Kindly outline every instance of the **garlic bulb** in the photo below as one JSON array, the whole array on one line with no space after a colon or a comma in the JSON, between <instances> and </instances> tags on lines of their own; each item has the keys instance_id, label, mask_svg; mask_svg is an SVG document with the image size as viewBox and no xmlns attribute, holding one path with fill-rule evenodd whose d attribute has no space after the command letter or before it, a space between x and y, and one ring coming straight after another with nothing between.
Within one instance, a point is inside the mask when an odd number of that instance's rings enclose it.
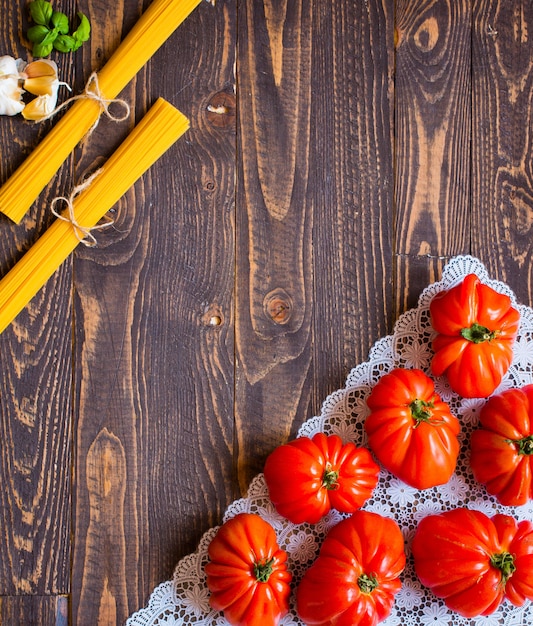
<instances>
[{"instance_id":1,"label":"garlic bulb","mask_svg":"<svg viewBox=\"0 0 533 626\"><path fill-rule=\"evenodd\" d=\"M20 85L21 80L21 76L19 72L19 63L11 56L5 55L0 57L0 114L5 115L12 116L22 112L25 106L22 100L23 89Z\"/></svg>"}]
</instances>

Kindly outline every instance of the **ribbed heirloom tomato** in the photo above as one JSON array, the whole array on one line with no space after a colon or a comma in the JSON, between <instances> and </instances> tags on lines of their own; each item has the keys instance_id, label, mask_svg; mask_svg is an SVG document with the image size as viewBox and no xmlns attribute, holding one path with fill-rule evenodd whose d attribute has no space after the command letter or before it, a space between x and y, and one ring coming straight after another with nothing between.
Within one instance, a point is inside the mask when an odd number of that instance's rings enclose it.
<instances>
[{"instance_id":1,"label":"ribbed heirloom tomato","mask_svg":"<svg viewBox=\"0 0 533 626\"><path fill-rule=\"evenodd\" d=\"M208 547L208 554L210 561L205 567L207 578L207 586L211 593L209 601L211 606L216 610L224 612L224 617L232 626L277 626L284 615L288 613L289 606L290 586L292 577L286 566L286 553L278 547L275 531L270 524L257 515L248 513L241 513L230 519L222 525Z\"/></svg>"},{"instance_id":2,"label":"ribbed heirloom tomato","mask_svg":"<svg viewBox=\"0 0 533 626\"><path fill-rule=\"evenodd\" d=\"M400 575L405 566L404 542L402 534L395 520L364 510L359 510L332 528L324 540L318 557L304 575L298 587L296 595L298 614L305 624L316 626L374 626L385 619L391 612L395 596L401 587Z\"/></svg>"},{"instance_id":3,"label":"ribbed heirloom tomato","mask_svg":"<svg viewBox=\"0 0 533 626\"><path fill-rule=\"evenodd\" d=\"M473 432L471 439L471 449L470 464L475 477L480 483L485 484L488 492L493 495L505 506L516 506L524 504L533 498L533 385L528 385L521 388L510 389L491 397L481 410L480 417L481 428Z\"/></svg>"},{"instance_id":4,"label":"ribbed heirloom tomato","mask_svg":"<svg viewBox=\"0 0 533 626\"><path fill-rule=\"evenodd\" d=\"M497 388L512 362L513 354L513 344L517 334L519 325L519 312L514 308L508 296L497 292L487 285L483 284L475 274L469 274L459 285L435 295L430 304L431 325L438 334L433 342L434 356L432 360L432 372L437 376L446 375L452 389L458 394L466 398L477 398L488 397Z\"/></svg>"},{"instance_id":5,"label":"ribbed heirloom tomato","mask_svg":"<svg viewBox=\"0 0 533 626\"><path fill-rule=\"evenodd\" d=\"M366 419L364 426L369 438L369 446L386 469L406 483L418 489L425 489L446 483L454 472L460 447L457 437L460 431L460 426L456 417L452 415L449 407L435 391L433 380L420 370L397 368L381 378L372 390L366 401L371 412Z\"/></svg>"},{"instance_id":6,"label":"ribbed heirloom tomato","mask_svg":"<svg viewBox=\"0 0 533 626\"><path fill-rule=\"evenodd\" d=\"M491 518L479 511L459 508L423 518L417 528L412 544L415 570L421 582L425 585L453 611L469 618L494 613L504 598L519 607L527 600L533 599L533 521L517 522L512 516L497 514Z\"/></svg>"},{"instance_id":7,"label":"ribbed heirloom tomato","mask_svg":"<svg viewBox=\"0 0 533 626\"><path fill-rule=\"evenodd\" d=\"M379 468L366 448L358 447L350 442L344 444L339 436L317 433L312 438L300 437L276 448L267 458L264 469L265 481L269 491L269 496L278 513L294 523L316 523L332 508L347 513L352 513L361 507L371 495L378 481Z\"/></svg>"}]
</instances>

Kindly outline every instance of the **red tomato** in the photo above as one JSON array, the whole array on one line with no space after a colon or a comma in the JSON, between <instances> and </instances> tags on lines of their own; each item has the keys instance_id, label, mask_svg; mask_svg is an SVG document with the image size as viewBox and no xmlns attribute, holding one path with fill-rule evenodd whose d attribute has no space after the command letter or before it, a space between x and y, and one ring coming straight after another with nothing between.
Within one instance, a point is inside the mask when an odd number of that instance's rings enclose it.
<instances>
[{"instance_id":1,"label":"red tomato","mask_svg":"<svg viewBox=\"0 0 533 626\"><path fill-rule=\"evenodd\" d=\"M396 368L381 378L370 393L367 402L371 412L365 422L365 429L369 438L369 445L382 465L406 483L418 489L424 489L446 483L454 472L460 447L457 437L460 431L459 421L452 415L448 406L435 391L433 380L420 370L411 370Z\"/></svg>"},{"instance_id":2,"label":"red tomato","mask_svg":"<svg viewBox=\"0 0 533 626\"><path fill-rule=\"evenodd\" d=\"M394 597L401 587L399 576L405 565L404 539L395 521L372 512L360 510L331 529L324 541L318 557L304 575L297 589L297 612L305 624L320 626L375 626L389 615L394 602Z\"/></svg>"},{"instance_id":3,"label":"red tomato","mask_svg":"<svg viewBox=\"0 0 533 626\"><path fill-rule=\"evenodd\" d=\"M481 428L473 433L471 439L471 454L470 463L475 477L480 483L485 484L488 492L493 495L504 505L515 506L527 503L533 496L533 384L519 389L510 389L490 398L480 413Z\"/></svg>"},{"instance_id":4,"label":"red tomato","mask_svg":"<svg viewBox=\"0 0 533 626\"><path fill-rule=\"evenodd\" d=\"M379 468L366 448L358 448L352 443L344 444L339 436L319 433L310 438L301 437L278 447L267 458L264 469L265 480L269 491L269 497L279 513L293 523L316 523L333 508L350 514L360 508L371 495L378 481Z\"/></svg>"},{"instance_id":5,"label":"red tomato","mask_svg":"<svg viewBox=\"0 0 533 626\"><path fill-rule=\"evenodd\" d=\"M528 599L533 599L533 521L517 522L512 516L497 514L491 519L482 512L461 508L435 515L431 515L423 519L418 526L412 545L415 570L421 582L432 590L436 596L443 599L449 608L465 617L493 614L505 597L518 607Z\"/></svg>"},{"instance_id":6,"label":"red tomato","mask_svg":"<svg viewBox=\"0 0 533 626\"><path fill-rule=\"evenodd\" d=\"M229 623L235 626L277 626L289 608L290 584L292 577L286 566L286 553L278 547L274 529L257 514L241 513L222 525L208 547L209 562L205 567L207 578L207 585L210 591L210 605L216 610L224 612L224 616Z\"/></svg>"},{"instance_id":7,"label":"red tomato","mask_svg":"<svg viewBox=\"0 0 533 626\"><path fill-rule=\"evenodd\" d=\"M432 371L437 376L445 374L452 389L458 394L466 398L479 397L488 397L498 386L511 364L513 356L513 344L517 334L519 325L519 312L512 307L510 298L481 283L476 275L470 274L458 285L435 296L430 303L431 323L437 335L433 342L434 356L432 360Z\"/></svg>"}]
</instances>

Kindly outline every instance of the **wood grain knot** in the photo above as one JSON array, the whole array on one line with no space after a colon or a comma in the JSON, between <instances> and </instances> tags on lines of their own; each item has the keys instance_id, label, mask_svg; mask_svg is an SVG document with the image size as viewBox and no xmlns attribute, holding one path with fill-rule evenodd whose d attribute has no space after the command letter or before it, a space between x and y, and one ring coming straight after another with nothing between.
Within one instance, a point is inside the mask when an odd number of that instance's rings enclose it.
<instances>
[{"instance_id":1,"label":"wood grain knot","mask_svg":"<svg viewBox=\"0 0 533 626\"><path fill-rule=\"evenodd\" d=\"M431 52L437 43L439 36L439 26L437 20L433 17L429 17L423 22L417 30L414 36L414 40L417 47L424 52Z\"/></svg>"},{"instance_id":2,"label":"wood grain knot","mask_svg":"<svg viewBox=\"0 0 533 626\"><path fill-rule=\"evenodd\" d=\"M202 317L202 322L205 326L214 327L218 327L222 325L224 321L224 317L222 312L220 308L217 304L213 304L206 308Z\"/></svg>"},{"instance_id":3,"label":"wood grain knot","mask_svg":"<svg viewBox=\"0 0 533 626\"><path fill-rule=\"evenodd\" d=\"M227 92L221 91L212 95L206 108L207 121L214 127L234 130L236 126L236 100L234 95Z\"/></svg>"},{"instance_id":4,"label":"wood grain knot","mask_svg":"<svg viewBox=\"0 0 533 626\"><path fill-rule=\"evenodd\" d=\"M280 325L286 324L290 319L292 314L293 308L292 300L285 290L277 288L267 294L263 300L264 311L267 317L277 324Z\"/></svg>"}]
</instances>

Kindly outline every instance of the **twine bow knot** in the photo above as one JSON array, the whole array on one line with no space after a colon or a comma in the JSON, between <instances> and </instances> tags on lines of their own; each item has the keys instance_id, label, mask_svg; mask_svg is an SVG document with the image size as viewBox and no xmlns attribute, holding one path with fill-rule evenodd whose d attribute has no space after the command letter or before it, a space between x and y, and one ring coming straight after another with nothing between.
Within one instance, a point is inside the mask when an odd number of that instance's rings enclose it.
<instances>
[{"instance_id":1,"label":"twine bow knot","mask_svg":"<svg viewBox=\"0 0 533 626\"><path fill-rule=\"evenodd\" d=\"M97 72L93 71L90 76L85 86L83 93L71 97L55 108L52 112L38 120L40 122L50 119L63 109L68 106L73 102L80 99L90 99L95 101L100 105L101 113L105 114L112 122L121 122L126 120L130 114L130 106L127 101L117 98L109 99L104 97L100 89L99 85ZM110 110L110 104L117 104L123 107L124 111L122 115L113 114ZM100 114L88 132L89 137L97 126L100 119Z\"/></svg>"},{"instance_id":2,"label":"twine bow knot","mask_svg":"<svg viewBox=\"0 0 533 626\"><path fill-rule=\"evenodd\" d=\"M97 241L92 232L92 231L107 228L114 224L114 220L107 218L106 222L91 227L80 225L75 216L74 207L74 201L79 194L89 187L92 182L103 170L99 169L84 180L74 188L68 197L60 196L53 199L50 206L51 212L59 219L68 222L72 224L75 235L79 242L88 247L93 247L97 245ZM56 205L60 202L64 202L67 206L67 211L62 213L57 210Z\"/></svg>"},{"instance_id":3,"label":"twine bow knot","mask_svg":"<svg viewBox=\"0 0 533 626\"><path fill-rule=\"evenodd\" d=\"M126 120L130 114L130 106L124 99L106 99L101 92L99 85L97 72L92 72L85 86L84 93L73 98L85 97L94 100L100 105L102 113L106 115L112 122L121 122ZM109 108L111 104L118 104L123 107L124 111L121 116L112 113ZM99 117L91 128L89 132L90 134L99 122Z\"/></svg>"}]
</instances>

